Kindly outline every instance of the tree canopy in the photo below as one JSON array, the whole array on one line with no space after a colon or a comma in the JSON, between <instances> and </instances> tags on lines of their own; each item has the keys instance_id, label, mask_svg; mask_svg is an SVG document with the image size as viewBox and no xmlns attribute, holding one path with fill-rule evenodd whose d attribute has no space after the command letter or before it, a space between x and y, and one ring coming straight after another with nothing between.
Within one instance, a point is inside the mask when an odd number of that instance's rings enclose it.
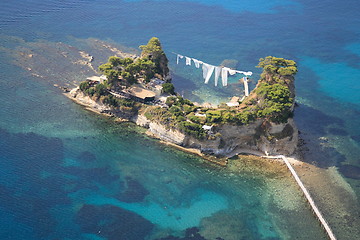
<instances>
[{"instance_id":1,"label":"tree canopy","mask_svg":"<svg viewBox=\"0 0 360 240\"><path fill-rule=\"evenodd\" d=\"M291 93L288 87L277 83L275 84L269 84L263 81L256 90L259 99L261 99L261 103L257 106L259 106L258 114L257 112L258 117L264 117L274 122L285 122L291 115L291 110L293 103L294 99L291 97Z\"/></svg>"},{"instance_id":2,"label":"tree canopy","mask_svg":"<svg viewBox=\"0 0 360 240\"><path fill-rule=\"evenodd\" d=\"M139 47L143 52L143 54L150 54L158 56L164 54L164 53L161 46L160 40L156 37L152 37L148 42L147 45L140 45Z\"/></svg>"},{"instance_id":3,"label":"tree canopy","mask_svg":"<svg viewBox=\"0 0 360 240\"><path fill-rule=\"evenodd\" d=\"M168 60L161 46L160 40L156 37L152 37L148 42L147 45L142 45L138 47L142 50L141 56L142 58L146 58L154 62L155 64L155 71L164 77L168 74L169 71L168 66Z\"/></svg>"},{"instance_id":4,"label":"tree canopy","mask_svg":"<svg viewBox=\"0 0 360 240\"><path fill-rule=\"evenodd\" d=\"M173 84L171 83L164 83L163 85L162 83L163 91L164 93L173 94L175 94L175 89Z\"/></svg>"},{"instance_id":5,"label":"tree canopy","mask_svg":"<svg viewBox=\"0 0 360 240\"><path fill-rule=\"evenodd\" d=\"M121 58L114 56L109 57L108 62L99 66L99 71L103 73L107 77L109 84L113 86L117 84L124 85L130 85L137 82L138 79L143 78L147 82L157 74L160 74L160 78L165 76L168 74L169 70L167 65L168 61L164 52L162 49L159 39L154 37L149 40L148 45L141 45L142 52L141 57L136 59L128 58Z\"/></svg>"},{"instance_id":6,"label":"tree canopy","mask_svg":"<svg viewBox=\"0 0 360 240\"><path fill-rule=\"evenodd\" d=\"M269 56L265 58L261 58L257 67L263 68L265 72L273 74L279 74L283 76L294 75L297 73L297 66L295 61L282 58L272 57L274 56Z\"/></svg>"}]
</instances>

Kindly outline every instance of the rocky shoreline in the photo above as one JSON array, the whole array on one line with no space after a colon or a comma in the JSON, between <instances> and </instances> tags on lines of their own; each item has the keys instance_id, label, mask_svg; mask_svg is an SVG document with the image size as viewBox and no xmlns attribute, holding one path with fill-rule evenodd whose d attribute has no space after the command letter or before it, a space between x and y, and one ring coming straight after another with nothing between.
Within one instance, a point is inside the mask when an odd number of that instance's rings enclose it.
<instances>
[{"instance_id":1,"label":"rocky shoreline","mask_svg":"<svg viewBox=\"0 0 360 240\"><path fill-rule=\"evenodd\" d=\"M75 88L63 94L75 102L85 107L86 109L99 114L116 117L117 121L126 121L133 122L137 125L148 129L147 134L168 144L173 145L185 151L196 154L202 157L210 156L216 156L220 158L228 158L240 154L262 155L273 154L279 154L290 155L294 153L296 149L298 141L298 131L293 120L289 118L287 122L279 124L271 123L267 123L267 126L263 126L265 121L258 120L253 123L246 125L239 126L227 124L219 126L217 130L222 136L215 139L205 139L201 140L183 133L175 129L170 129L166 126L158 122L147 119L143 113L139 113L131 115L122 114L121 112L115 111L110 107L85 95L79 88ZM264 129L273 135L278 137L276 140L270 139L263 134ZM220 161L220 165L224 165L226 161Z\"/></svg>"},{"instance_id":2,"label":"rocky shoreline","mask_svg":"<svg viewBox=\"0 0 360 240\"><path fill-rule=\"evenodd\" d=\"M283 166L284 164L281 160L275 159L267 159L260 157L264 155L264 152L258 151L247 149L238 149L238 151L233 151L225 156L219 157L203 153L200 149L181 146L180 142L176 142L177 138L165 139L159 133L159 129L165 128L155 123L151 124L152 128L150 128L150 124L144 115L140 114L130 119L122 118L118 116L115 116L116 117L115 121L120 122L132 122L141 127L147 128L146 135L152 138L157 139L163 144L167 145L185 152L196 155L202 158L208 162L225 168L228 164L230 158L237 157L237 158L242 156L251 159L256 159L257 162L262 161L270 162L275 163L279 166ZM80 91L76 87L70 91L64 92L64 95L76 103L84 107L86 110L109 117L112 117L115 115L111 113L111 108L97 101L92 100L89 96L87 96ZM303 162L290 158L291 164L301 165ZM185 135L179 132L171 134L171 135L179 137L185 137Z\"/></svg>"},{"instance_id":3,"label":"rocky shoreline","mask_svg":"<svg viewBox=\"0 0 360 240\"><path fill-rule=\"evenodd\" d=\"M154 129L160 129L156 127L149 128L149 123L144 115L138 115L131 119L122 118L117 115L115 121L120 122L132 122L140 126L147 128L146 135L152 138L160 140L160 142L164 144L175 148L185 152L199 156L210 162L220 166L226 166L227 162L227 158L223 157L224 158L218 158L206 155L202 153L199 149L183 147L177 144L172 141L168 141L162 138L159 134L154 133ZM75 88L70 91L65 91L64 95L76 103L84 107L86 110L109 117L115 116L111 112L111 108L99 102L93 100L88 96L87 96L77 89L79 88ZM155 122L152 126L158 126Z\"/></svg>"}]
</instances>

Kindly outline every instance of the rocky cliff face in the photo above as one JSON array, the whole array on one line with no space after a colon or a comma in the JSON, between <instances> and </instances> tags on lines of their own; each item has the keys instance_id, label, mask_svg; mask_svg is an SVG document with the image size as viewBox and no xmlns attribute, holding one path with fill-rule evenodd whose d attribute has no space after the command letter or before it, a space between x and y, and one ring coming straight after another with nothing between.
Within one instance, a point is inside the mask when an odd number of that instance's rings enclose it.
<instances>
[{"instance_id":1,"label":"rocky cliff face","mask_svg":"<svg viewBox=\"0 0 360 240\"><path fill-rule=\"evenodd\" d=\"M138 125L149 129L149 132L153 135L165 141L176 144L181 146L184 145L184 141L186 137L185 134L184 134L179 131L173 129L169 129L165 126L156 122L148 120L144 115L140 114L130 120L134 122Z\"/></svg>"},{"instance_id":2,"label":"rocky cliff face","mask_svg":"<svg viewBox=\"0 0 360 240\"><path fill-rule=\"evenodd\" d=\"M277 124L271 123L267 123L261 120L255 122L248 125L241 125L243 126L225 124L220 126L215 129L221 135L213 139L200 140L190 136L182 134L178 131L168 131L165 126L155 123L151 123L149 130L161 139L186 147L199 149L203 153L221 156L232 156L239 153L246 153L259 155L263 155L267 154L274 155L280 154L289 155L293 154L296 149L298 142L298 131L293 119L289 119L287 123Z\"/></svg>"},{"instance_id":3,"label":"rocky cliff face","mask_svg":"<svg viewBox=\"0 0 360 240\"><path fill-rule=\"evenodd\" d=\"M99 113L103 113L111 111L111 107L107 106L100 102L95 101L88 96L86 95L77 87L77 88L72 89L70 92L66 94L69 97L77 103L86 107L90 110Z\"/></svg>"},{"instance_id":4,"label":"rocky cliff face","mask_svg":"<svg viewBox=\"0 0 360 240\"><path fill-rule=\"evenodd\" d=\"M136 112L126 111L122 111L119 109L115 109L109 106L104 104L100 101L99 100L95 100L89 96L85 95L78 87L73 89L68 93L65 93L65 95L77 103L84 106L89 110L98 113L116 117L124 121L131 121L135 122L138 117Z\"/></svg>"},{"instance_id":5,"label":"rocky cliff face","mask_svg":"<svg viewBox=\"0 0 360 240\"><path fill-rule=\"evenodd\" d=\"M181 146L185 146L184 144L186 137L186 135L177 130L169 129L165 126L157 123L155 122L151 122L149 125L149 131L160 138L161 139L165 141L173 143Z\"/></svg>"},{"instance_id":6,"label":"rocky cliff face","mask_svg":"<svg viewBox=\"0 0 360 240\"><path fill-rule=\"evenodd\" d=\"M131 121L142 127L148 128L151 133L162 140L176 144L185 147L198 149L202 152L208 154L212 154L220 156L231 156L240 153L245 153L261 155L269 154L273 155L280 154L289 155L293 154L296 149L298 142L298 130L292 118L289 118L286 123L277 124L266 121L262 119L247 125L237 125L225 124L214 127L213 131L219 133L213 138L209 132L209 138L200 140L174 129L170 129L166 126L154 121L150 121L143 114L135 115L131 115L117 112L105 105L92 99L84 94L77 88L71 91L68 96L78 103L85 106L91 110L101 113L105 113Z\"/></svg>"},{"instance_id":7,"label":"rocky cliff face","mask_svg":"<svg viewBox=\"0 0 360 240\"><path fill-rule=\"evenodd\" d=\"M267 154L274 155L282 154L285 155L290 155L294 153L297 147L298 141L298 130L292 118L292 115L295 104L295 93L294 76L298 70L294 61L269 56L264 59L260 59L259 67L262 67L264 70L256 87L237 109L233 109L240 113L246 113L249 118L252 117L248 124L233 124L220 122L206 123L214 125L210 133L209 131L204 139L198 139L186 134L183 139L169 131L167 134L159 134L162 130L159 123L150 130L155 134L167 141L175 142L184 147L196 148L205 153L223 156L230 156L239 153L247 153L263 155ZM217 109L219 113L227 109Z\"/></svg>"}]
</instances>

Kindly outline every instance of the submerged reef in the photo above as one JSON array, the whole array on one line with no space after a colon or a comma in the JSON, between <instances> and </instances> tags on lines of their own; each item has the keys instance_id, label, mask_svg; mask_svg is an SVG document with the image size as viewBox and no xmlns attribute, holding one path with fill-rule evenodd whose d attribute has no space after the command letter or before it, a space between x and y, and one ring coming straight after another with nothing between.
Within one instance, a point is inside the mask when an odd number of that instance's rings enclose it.
<instances>
[{"instance_id":1,"label":"submerged reef","mask_svg":"<svg viewBox=\"0 0 360 240\"><path fill-rule=\"evenodd\" d=\"M120 239L135 240L143 239L151 232L153 228L153 224L147 220L137 214L121 208L110 205L97 206L84 204L77 214L76 218L76 222L80 225L83 231L89 233L96 234L101 237L104 237L109 240L116 240Z\"/></svg>"}]
</instances>

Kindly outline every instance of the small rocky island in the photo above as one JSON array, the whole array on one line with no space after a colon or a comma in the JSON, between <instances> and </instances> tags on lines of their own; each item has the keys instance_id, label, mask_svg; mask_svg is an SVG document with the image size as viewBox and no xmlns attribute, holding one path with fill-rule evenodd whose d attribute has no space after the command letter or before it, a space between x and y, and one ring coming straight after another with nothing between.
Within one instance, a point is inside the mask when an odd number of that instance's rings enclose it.
<instances>
[{"instance_id":1,"label":"small rocky island","mask_svg":"<svg viewBox=\"0 0 360 240\"><path fill-rule=\"evenodd\" d=\"M154 37L150 39L147 45L139 46L142 51L141 56L125 57L111 56L106 63L99 66L102 77L95 76L89 78L67 94L70 98L92 110L97 112L111 115L119 119L133 122L140 126L147 128L149 133L158 138L170 143L187 148L198 149L201 153L219 156L231 156L241 153L261 155L276 154L292 155L296 149L298 142L298 131L292 118L295 102L294 76L297 72L296 62L270 56L260 60L258 67L264 69L254 90L244 99L234 106L221 105L215 108L200 106L182 97L176 93L169 74L168 60L161 46L159 39Z\"/></svg>"}]
</instances>

